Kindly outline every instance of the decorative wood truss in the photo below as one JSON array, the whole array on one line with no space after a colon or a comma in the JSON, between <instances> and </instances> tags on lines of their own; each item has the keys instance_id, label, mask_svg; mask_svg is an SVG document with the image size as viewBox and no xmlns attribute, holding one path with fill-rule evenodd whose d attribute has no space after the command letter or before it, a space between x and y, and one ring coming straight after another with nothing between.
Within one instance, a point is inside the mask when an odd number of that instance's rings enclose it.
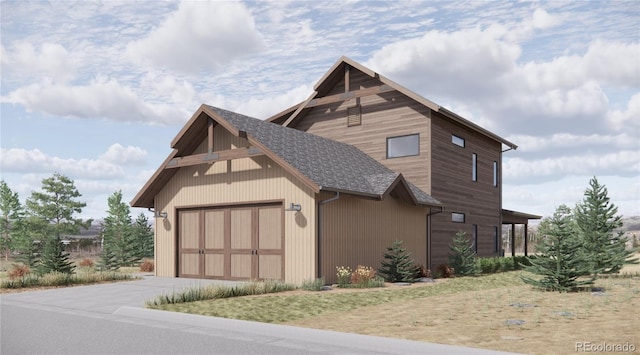
<instances>
[{"instance_id":1,"label":"decorative wood truss","mask_svg":"<svg viewBox=\"0 0 640 355\"><path fill-rule=\"evenodd\" d=\"M299 106L296 110L286 121L282 126L288 126L299 114L304 109L338 102L342 102L368 96L376 95L396 90L395 88L385 84L358 90L350 91L349 81L350 73L350 65L345 65L344 77L345 87L345 91L344 93L316 98L319 92L314 92L304 103Z\"/></svg>"},{"instance_id":2,"label":"decorative wood truss","mask_svg":"<svg viewBox=\"0 0 640 355\"><path fill-rule=\"evenodd\" d=\"M172 169L202 164L212 164L219 161L225 161L264 155L264 152L260 149L256 147L244 147L218 151L214 151L214 130L215 124L213 120L209 119L207 133L208 153L194 154L181 157L177 157L170 160L165 164L164 169ZM245 139L247 134L242 134L245 132L240 132L240 136L244 136Z\"/></svg>"}]
</instances>

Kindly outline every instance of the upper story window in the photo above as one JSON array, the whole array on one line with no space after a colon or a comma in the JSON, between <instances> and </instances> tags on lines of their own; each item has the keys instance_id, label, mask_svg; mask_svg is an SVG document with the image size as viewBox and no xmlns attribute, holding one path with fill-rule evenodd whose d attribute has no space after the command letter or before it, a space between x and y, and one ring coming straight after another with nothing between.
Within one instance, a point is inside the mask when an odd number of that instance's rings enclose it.
<instances>
[{"instance_id":1,"label":"upper story window","mask_svg":"<svg viewBox=\"0 0 640 355\"><path fill-rule=\"evenodd\" d=\"M395 137L391 137L387 138L387 158L394 158L419 155L419 134L408 135Z\"/></svg>"},{"instance_id":2,"label":"upper story window","mask_svg":"<svg viewBox=\"0 0 640 355\"><path fill-rule=\"evenodd\" d=\"M451 214L451 218L452 222L463 223L465 222L465 215L464 213L452 212Z\"/></svg>"},{"instance_id":3,"label":"upper story window","mask_svg":"<svg viewBox=\"0 0 640 355\"><path fill-rule=\"evenodd\" d=\"M458 136L454 135L452 135L452 143L461 147L465 147L465 140L462 138Z\"/></svg>"},{"instance_id":4,"label":"upper story window","mask_svg":"<svg viewBox=\"0 0 640 355\"><path fill-rule=\"evenodd\" d=\"M477 181L477 154L473 153L472 156L472 181Z\"/></svg>"},{"instance_id":5,"label":"upper story window","mask_svg":"<svg viewBox=\"0 0 640 355\"><path fill-rule=\"evenodd\" d=\"M493 186L496 187L498 186L498 165L497 161L494 161L493 164Z\"/></svg>"}]
</instances>

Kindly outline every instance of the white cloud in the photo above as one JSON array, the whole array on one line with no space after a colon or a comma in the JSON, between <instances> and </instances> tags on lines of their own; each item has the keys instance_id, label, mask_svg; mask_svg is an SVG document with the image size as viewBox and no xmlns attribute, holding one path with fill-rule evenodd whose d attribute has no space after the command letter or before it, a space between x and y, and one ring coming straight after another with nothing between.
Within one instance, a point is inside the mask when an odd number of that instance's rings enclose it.
<instances>
[{"instance_id":1,"label":"white cloud","mask_svg":"<svg viewBox=\"0 0 640 355\"><path fill-rule=\"evenodd\" d=\"M572 156L564 156L535 160L528 160L520 158L513 158L505 159L503 170L503 178L511 180L532 180L540 182L556 178L561 175L602 175L613 171L622 176L632 176L640 174L640 152L631 150L618 151L620 152L604 154L598 154L590 153Z\"/></svg>"},{"instance_id":2,"label":"white cloud","mask_svg":"<svg viewBox=\"0 0 640 355\"><path fill-rule=\"evenodd\" d=\"M147 151L139 147L129 146L125 147L118 143L116 143L112 145L107 149L107 151L99 158L107 162L118 165L140 165L145 163L145 159L147 155Z\"/></svg>"},{"instance_id":3,"label":"white cloud","mask_svg":"<svg viewBox=\"0 0 640 355\"><path fill-rule=\"evenodd\" d=\"M124 177L124 171L120 166L100 160L90 159L67 159L51 156L44 153L38 149L28 150L17 148L0 148L0 166L3 173L48 173L59 172L68 176L73 179L79 178L94 179L114 179Z\"/></svg>"},{"instance_id":4,"label":"white cloud","mask_svg":"<svg viewBox=\"0 0 640 355\"><path fill-rule=\"evenodd\" d=\"M618 110L614 110L609 113L608 120L612 125L615 130L636 133L636 143L638 143L638 137L640 137L640 93L637 93L630 98L625 111Z\"/></svg>"},{"instance_id":5,"label":"white cloud","mask_svg":"<svg viewBox=\"0 0 640 355\"><path fill-rule=\"evenodd\" d=\"M133 122L137 121L153 123L182 123L184 116L182 110L174 108L166 104L152 104L144 101L129 87L121 85L117 80L101 76L92 80L90 84L73 86L58 84L48 81L23 87L15 90L2 99L5 102L22 105L30 112L39 112L54 116L82 118L105 118L117 121Z\"/></svg>"},{"instance_id":6,"label":"white cloud","mask_svg":"<svg viewBox=\"0 0 640 355\"><path fill-rule=\"evenodd\" d=\"M519 145L518 152L555 152L556 155L560 150L571 149L583 149L588 146L592 149L596 148L599 150L604 149L621 150L636 146L638 143L638 138L625 133L621 133L616 135L603 135L599 134L583 135L578 135L570 133L557 133L547 136L515 135L509 137L509 140L515 142Z\"/></svg>"},{"instance_id":7,"label":"white cloud","mask_svg":"<svg viewBox=\"0 0 640 355\"><path fill-rule=\"evenodd\" d=\"M130 57L141 64L151 64L161 67L166 67L186 73L197 73L203 70L218 70L223 66L233 60L248 54L254 53L262 49L264 45L260 34L256 31L253 17L244 4L237 2L223 2L211 1L207 2L183 1L177 11L171 14L159 27L154 29L146 38L130 43L127 47L127 52Z\"/></svg>"},{"instance_id":8,"label":"white cloud","mask_svg":"<svg viewBox=\"0 0 640 355\"><path fill-rule=\"evenodd\" d=\"M9 48L1 47L1 61L3 68L3 76L9 75L14 76L18 74L24 77L33 78L46 77L52 80L64 82L74 77L76 69L76 65L67 50L62 45L55 43L42 43L37 49L32 43L21 41L15 43Z\"/></svg>"}]
</instances>

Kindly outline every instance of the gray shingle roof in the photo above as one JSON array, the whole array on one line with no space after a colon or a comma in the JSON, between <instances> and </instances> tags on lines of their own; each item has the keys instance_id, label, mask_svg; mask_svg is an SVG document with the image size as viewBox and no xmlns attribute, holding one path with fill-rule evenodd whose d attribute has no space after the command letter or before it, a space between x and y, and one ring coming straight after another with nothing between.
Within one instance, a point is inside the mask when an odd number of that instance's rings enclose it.
<instances>
[{"instance_id":1,"label":"gray shingle roof","mask_svg":"<svg viewBox=\"0 0 640 355\"><path fill-rule=\"evenodd\" d=\"M287 127L253 118L211 106L207 107L241 131L245 131L274 153L311 180L323 190L351 192L364 195L379 196L384 194L399 175L355 147L350 145ZM407 182L409 189L419 204L434 205L441 205L438 201L412 184Z\"/></svg>"}]
</instances>

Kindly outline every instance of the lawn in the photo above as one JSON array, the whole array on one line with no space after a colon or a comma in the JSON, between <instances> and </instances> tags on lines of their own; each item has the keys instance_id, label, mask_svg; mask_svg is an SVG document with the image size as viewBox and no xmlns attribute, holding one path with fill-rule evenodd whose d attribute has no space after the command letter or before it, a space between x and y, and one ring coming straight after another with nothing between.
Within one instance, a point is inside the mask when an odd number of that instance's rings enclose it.
<instances>
[{"instance_id":1,"label":"lawn","mask_svg":"<svg viewBox=\"0 0 640 355\"><path fill-rule=\"evenodd\" d=\"M594 344L633 344L640 352L640 278L615 278L598 280L595 286L600 288L602 292L557 293L534 290L520 281L520 271L492 275L439 280L434 284L417 284L410 286L390 286L382 289L321 291L317 292L299 290L276 294L223 299L157 306L152 308L213 316L259 321L363 334L507 351L537 354L560 353L575 353L576 342L590 342ZM639 266L634 266L630 271L637 272Z\"/></svg>"}]
</instances>

